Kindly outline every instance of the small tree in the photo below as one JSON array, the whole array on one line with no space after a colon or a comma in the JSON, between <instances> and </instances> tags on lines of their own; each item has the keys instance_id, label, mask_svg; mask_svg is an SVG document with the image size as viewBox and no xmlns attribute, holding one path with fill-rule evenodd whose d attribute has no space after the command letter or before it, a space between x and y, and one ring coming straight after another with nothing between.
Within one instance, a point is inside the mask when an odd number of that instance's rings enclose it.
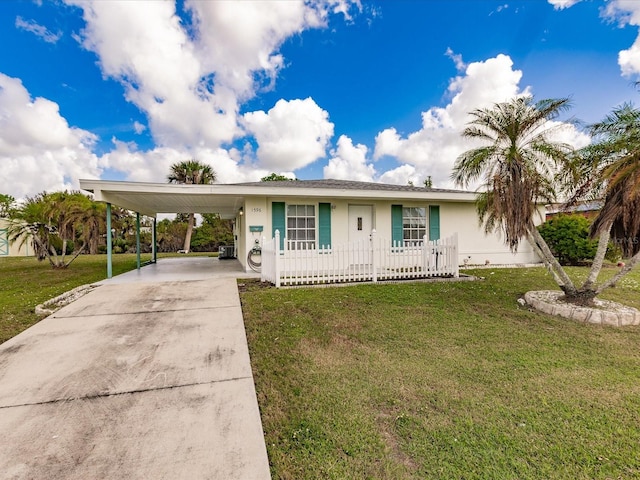
<instances>
[{"instance_id":1,"label":"small tree","mask_svg":"<svg viewBox=\"0 0 640 480\"><path fill-rule=\"evenodd\" d=\"M10 195L0 193L0 218L9 218L16 207L15 198Z\"/></svg>"},{"instance_id":2,"label":"small tree","mask_svg":"<svg viewBox=\"0 0 640 480\"><path fill-rule=\"evenodd\" d=\"M30 238L32 239L36 256L40 261L47 259L53 268L66 268L82 253L91 242L91 238L96 232L87 221L88 216L87 209L92 202L85 196L79 192L54 192L41 194L29 198L19 207L12 212L9 238L11 242L19 241L21 245ZM71 258L67 260L67 249L72 250Z\"/></svg>"},{"instance_id":3,"label":"small tree","mask_svg":"<svg viewBox=\"0 0 640 480\"><path fill-rule=\"evenodd\" d=\"M590 228L590 221L580 215L574 214L570 215L560 214L548 220L538 228L542 236L562 265L577 265L586 260L591 260L595 257L597 250L598 242L590 238L589 232Z\"/></svg>"},{"instance_id":4,"label":"small tree","mask_svg":"<svg viewBox=\"0 0 640 480\"><path fill-rule=\"evenodd\" d=\"M274 172L269 175L262 177L260 181L262 182L273 181L292 181L296 179L294 178L292 179L281 174L277 174Z\"/></svg>"}]
</instances>

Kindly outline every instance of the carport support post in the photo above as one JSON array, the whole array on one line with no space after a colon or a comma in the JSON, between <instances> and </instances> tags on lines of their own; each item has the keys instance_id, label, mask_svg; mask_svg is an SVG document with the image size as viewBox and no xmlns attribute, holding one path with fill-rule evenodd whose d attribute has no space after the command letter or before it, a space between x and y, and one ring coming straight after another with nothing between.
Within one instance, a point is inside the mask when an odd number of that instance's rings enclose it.
<instances>
[{"instance_id":1,"label":"carport support post","mask_svg":"<svg viewBox=\"0 0 640 480\"><path fill-rule=\"evenodd\" d=\"M140 242L140 213L136 211L136 247L137 265L137 269L140 270L141 266L141 258L140 249L141 251Z\"/></svg>"},{"instance_id":2,"label":"carport support post","mask_svg":"<svg viewBox=\"0 0 640 480\"><path fill-rule=\"evenodd\" d=\"M111 204L107 202L106 207L106 228L107 250L107 277L108 279L112 278L112 235L111 228L112 230L111 219Z\"/></svg>"},{"instance_id":3,"label":"carport support post","mask_svg":"<svg viewBox=\"0 0 640 480\"><path fill-rule=\"evenodd\" d=\"M152 226L152 262L155 263L157 262L157 220L154 216Z\"/></svg>"}]
</instances>

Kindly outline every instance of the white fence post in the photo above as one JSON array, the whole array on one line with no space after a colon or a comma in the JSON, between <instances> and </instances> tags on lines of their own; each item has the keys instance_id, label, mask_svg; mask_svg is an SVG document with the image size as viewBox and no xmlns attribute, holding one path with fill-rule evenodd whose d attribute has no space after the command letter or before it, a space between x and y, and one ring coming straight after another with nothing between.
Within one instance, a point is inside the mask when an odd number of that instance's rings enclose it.
<instances>
[{"instance_id":1,"label":"white fence post","mask_svg":"<svg viewBox=\"0 0 640 480\"><path fill-rule=\"evenodd\" d=\"M275 230L274 247L275 255L274 262L275 284L276 288L279 288L281 286L280 283L280 234L279 230Z\"/></svg>"},{"instance_id":2,"label":"white fence post","mask_svg":"<svg viewBox=\"0 0 640 480\"><path fill-rule=\"evenodd\" d=\"M370 250L372 270L372 280L375 284L378 280L378 274L377 269L378 271L377 246L377 233L375 229L372 229L370 237Z\"/></svg>"},{"instance_id":3,"label":"white fence post","mask_svg":"<svg viewBox=\"0 0 640 480\"><path fill-rule=\"evenodd\" d=\"M425 234L423 237L422 250L421 248L422 254L422 270L424 276L428 273L429 263L429 244L427 235Z\"/></svg>"},{"instance_id":4,"label":"white fence post","mask_svg":"<svg viewBox=\"0 0 640 480\"><path fill-rule=\"evenodd\" d=\"M456 231L453 235L452 239L453 243L452 254L452 258L454 269L453 271L454 277L459 277L459 272L458 249L458 234Z\"/></svg>"},{"instance_id":5,"label":"white fence post","mask_svg":"<svg viewBox=\"0 0 640 480\"><path fill-rule=\"evenodd\" d=\"M262 264L261 273L260 279L261 277L261 282L265 282L267 280L266 273L268 267L269 267L268 263L270 262L265 262L268 251L267 247L266 238L265 236L262 236L262 242L261 246L262 250L261 253L262 258L261 260Z\"/></svg>"}]
</instances>

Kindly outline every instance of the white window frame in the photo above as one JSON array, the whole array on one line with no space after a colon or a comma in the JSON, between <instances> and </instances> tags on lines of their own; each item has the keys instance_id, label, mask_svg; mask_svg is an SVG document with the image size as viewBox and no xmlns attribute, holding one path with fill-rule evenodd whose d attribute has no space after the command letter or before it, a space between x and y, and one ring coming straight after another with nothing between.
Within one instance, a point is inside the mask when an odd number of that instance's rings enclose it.
<instances>
[{"instance_id":1,"label":"white window frame","mask_svg":"<svg viewBox=\"0 0 640 480\"><path fill-rule=\"evenodd\" d=\"M286 238L290 249L303 250L313 249L317 248L318 234L318 221L317 217L318 211L318 204L301 204L286 204L285 216L286 228Z\"/></svg>"},{"instance_id":2,"label":"white window frame","mask_svg":"<svg viewBox=\"0 0 640 480\"><path fill-rule=\"evenodd\" d=\"M428 210L426 206L410 206L412 207L403 206L402 209L403 233L403 242L404 246L411 246L422 245L424 237L427 233L428 229Z\"/></svg>"}]
</instances>

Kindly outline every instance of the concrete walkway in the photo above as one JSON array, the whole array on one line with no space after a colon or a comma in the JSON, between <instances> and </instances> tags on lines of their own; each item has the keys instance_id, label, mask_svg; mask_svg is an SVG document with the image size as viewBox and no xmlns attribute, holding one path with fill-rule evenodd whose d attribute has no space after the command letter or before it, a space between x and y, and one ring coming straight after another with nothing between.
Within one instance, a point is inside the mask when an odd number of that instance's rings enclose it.
<instances>
[{"instance_id":1,"label":"concrete walkway","mask_svg":"<svg viewBox=\"0 0 640 480\"><path fill-rule=\"evenodd\" d=\"M269 479L270 475L236 282L234 277L190 280L184 271L179 280L139 282L126 282L116 277L0 346L0 479Z\"/></svg>"},{"instance_id":2,"label":"concrete walkway","mask_svg":"<svg viewBox=\"0 0 640 480\"><path fill-rule=\"evenodd\" d=\"M157 282L188 280L197 280L217 278L260 278L260 274L253 272L245 272L239 262L234 259L225 259L221 260L215 257L197 257L185 256L159 259L157 263L145 266L138 270L133 270L103 281L98 284L120 284L124 283Z\"/></svg>"}]
</instances>

